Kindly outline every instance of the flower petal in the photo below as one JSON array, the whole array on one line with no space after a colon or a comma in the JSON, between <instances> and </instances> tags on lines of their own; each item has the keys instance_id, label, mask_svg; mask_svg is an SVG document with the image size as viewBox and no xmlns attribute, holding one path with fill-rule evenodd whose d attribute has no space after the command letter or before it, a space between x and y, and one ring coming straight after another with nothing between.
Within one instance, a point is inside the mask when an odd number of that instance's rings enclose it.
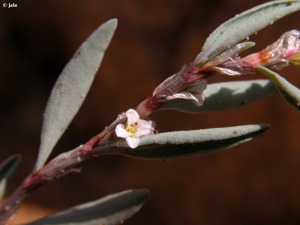
<instances>
[{"instance_id":1,"label":"flower petal","mask_svg":"<svg viewBox=\"0 0 300 225\"><path fill-rule=\"evenodd\" d=\"M123 124L118 124L115 129L116 134L118 137L125 138L129 137L131 134L128 132L126 130Z\"/></svg>"},{"instance_id":2,"label":"flower petal","mask_svg":"<svg viewBox=\"0 0 300 225\"><path fill-rule=\"evenodd\" d=\"M193 95L197 100L197 104L195 105L200 106L203 104L204 100L204 93L203 93L204 91L207 87L207 81L205 80L200 80L202 81L198 82L190 88L188 90L189 92L193 94Z\"/></svg>"},{"instance_id":3,"label":"flower petal","mask_svg":"<svg viewBox=\"0 0 300 225\"><path fill-rule=\"evenodd\" d=\"M166 97L167 100L182 99L191 100L195 101L196 105L197 104L197 100L194 96L194 95L189 92L179 92L181 93L176 93Z\"/></svg>"},{"instance_id":4,"label":"flower petal","mask_svg":"<svg viewBox=\"0 0 300 225\"><path fill-rule=\"evenodd\" d=\"M135 133L134 135L135 137L139 137L147 135L153 134L153 130L154 130L152 126L152 122L150 121L143 120L139 120L137 124L137 128Z\"/></svg>"},{"instance_id":5,"label":"flower petal","mask_svg":"<svg viewBox=\"0 0 300 225\"><path fill-rule=\"evenodd\" d=\"M140 118L138 113L133 109L129 109L126 113L127 118L128 120L127 119L127 124L130 125L138 122Z\"/></svg>"},{"instance_id":6,"label":"flower petal","mask_svg":"<svg viewBox=\"0 0 300 225\"><path fill-rule=\"evenodd\" d=\"M203 79L205 80L202 80L194 84L194 85L190 87L189 91L198 93L199 94L203 92L207 87L207 80Z\"/></svg>"},{"instance_id":7,"label":"flower petal","mask_svg":"<svg viewBox=\"0 0 300 225\"><path fill-rule=\"evenodd\" d=\"M223 67L214 67L211 69L219 73L224 75L233 76L242 75L244 71L240 70L227 68Z\"/></svg>"},{"instance_id":8,"label":"flower petal","mask_svg":"<svg viewBox=\"0 0 300 225\"><path fill-rule=\"evenodd\" d=\"M299 51L300 45L300 31L296 30L291 30L291 31L284 33L278 40L261 51L260 52L251 54L243 58L242 60L249 65L254 68L258 67L259 65L266 66L271 66L276 68L276 65L279 64L278 69L282 69L284 66L288 65L287 61L284 61L293 57Z\"/></svg>"},{"instance_id":9,"label":"flower petal","mask_svg":"<svg viewBox=\"0 0 300 225\"><path fill-rule=\"evenodd\" d=\"M152 121L140 120L137 122L137 128L139 128L144 129L142 128L148 129L152 129Z\"/></svg>"},{"instance_id":10,"label":"flower petal","mask_svg":"<svg viewBox=\"0 0 300 225\"><path fill-rule=\"evenodd\" d=\"M151 130L149 129L141 129L137 130L134 136L136 137L140 137L144 136L149 135L151 134Z\"/></svg>"},{"instance_id":11,"label":"flower petal","mask_svg":"<svg viewBox=\"0 0 300 225\"><path fill-rule=\"evenodd\" d=\"M130 148L135 148L139 145L140 141L140 138L132 137L128 137L127 136L126 141Z\"/></svg>"}]
</instances>

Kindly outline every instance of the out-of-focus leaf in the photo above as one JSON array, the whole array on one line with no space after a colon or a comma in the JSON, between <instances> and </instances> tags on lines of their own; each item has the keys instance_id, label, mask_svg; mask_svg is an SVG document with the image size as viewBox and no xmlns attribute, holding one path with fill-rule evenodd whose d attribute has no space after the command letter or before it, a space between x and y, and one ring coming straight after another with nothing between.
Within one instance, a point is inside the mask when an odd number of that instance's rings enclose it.
<instances>
[{"instance_id":1,"label":"out-of-focus leaf","mask_svg":"<svg viewBox=\"0 0 300 225\"><path fill-rule=\"evenodd\" d=\"M61 225L100 225L98 224L108 225L121 224L127 219L139 211L149 197L150 193L147 189L141 189L139 190L130 190L107 196L99 200L77 206L56 214L48 216L33 222L25 224L28 225L48 225L52 224Z\"/></svg>"},{"instance_id":2,"label":"out-of-focus leaf","mask_svg":"<svg viewBox=\"0 0 300 225\"><path fill-rule=\"evenodd\" d=\"M6 186L8 181L12 176L20 163L21 157L20 155L14 155L10 157L0 164L0 200L1 200L5 192Z\"/></svg>"},{"instance_id":3,"label":"out-of-focus leaf","mask_svg":"<svg viewBox=\"0 0 300 225\"><path fill-rule=\"evenodd\" d=\"M274 81L279 91L285 100L293 106L299 111L300 111L300 90L278 74L271 70L265 67L261 66L259 66L256 70L264 74Z\"/></svg>"},{"instance_id":4,"label":"out-of-focus leaf","mask_svg":"<svg viewBox=\"0 0 300 225\"><path fill-rule=\"evenodd\" d=\"M72 58L63 70L55 84L47 104L44 116L40 148L37 162L35 168L37 170L43 166L51 153L53 148L68 126L78 111L84 100L89 90L95 75L101 63L104 53L110 42L117 25L117 19L112 19L102 25L88 37L88 39L81 45Z\"/></svg>"},{"instance_id":5,"label":"out-of-focus leaf","mask_svg":"<svg viewBox=\"0 0 300 225\"><path fill-rule=\"evenodd\" d=\"M271 24L281 18L296 11L300 10L300 0L279 0L277 1L272 1L262 4L237 15L224 23L211 33L207 39L202 49L202 51L197 58L197 61L201 61L206 62L210 60L222 52L226 50L256 32Z\"/></svg>"},{"instance_id":6,"label":"out-of-focus leaf","mask_svg":"<svg viewBox=\"0 0 300 225\"><path fill-rule=\"evenodd\" d=\"M294 65L299 69L300 67L300 52L298 53L297 53L293 56L288 59L288 61L292 63Z\"/></svg>"},{"instance_id":7,"label":"out-of-focus leaf","mask_svg":"<svg viewBox=\"0 0 300 225\"><path fill-rule=\"evenodd\" d=\"M114 153L120 153L129 156L140 158L148 158L165 159L186 156L190 156L224 150L250 140L266 131L269 125L261 124L256 125L249 125L232 127L185 131L179 131L163 133L147 136L141 139L141 141L138 147L134 149L129 148L126 142L122 141L112 145L102 146L94 150L94 152L99 154Z\"/></svg>"},{"instance_id":8,"label":"out-of-focus leaf","mask_svg":"<svg viewBox=\"0 0 300 225\"><path fill-rule=\"evenodd\" d=\"M203 105L199 107L195 105L194 101L183 99L175 99L167 102L163 104L159 110L176 110L184 112L193 113L209 112L218 111L240 107L258 100L265 97L271 93L275 90L275 85L269 80L251 80L249 81L243 81L225 82L212 84L208 85L206 90L204 92L205 99Z\"/></svg>"}]
</instances>

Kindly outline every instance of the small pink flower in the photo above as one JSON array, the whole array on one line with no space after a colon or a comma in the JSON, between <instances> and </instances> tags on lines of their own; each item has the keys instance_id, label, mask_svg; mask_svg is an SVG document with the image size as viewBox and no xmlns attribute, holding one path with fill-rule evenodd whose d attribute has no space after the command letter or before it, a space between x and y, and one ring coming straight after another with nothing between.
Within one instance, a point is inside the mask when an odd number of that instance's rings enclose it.
<instances>
[{"instance_id":1,"label":"small pink flower","mask_svg":"<svg viewBox=\"0 0 300 225\"><path fill-rule=\"evenodd\" d=\"M127 118L127 122L124 126L124 124L118 124L115 129L116 135L121 138L125 138L126 141L130 148L135 148L139 145L141 137L153 134L153 130L152 123L151 121L142 120L137 112L133 109L130 109L125 113Z\"/></svg>"},{"instance_id":2,"label":"small pink flower","mask_svg":"<svg viewBox=\"0 0 300 225\"><path fill-rule=\"evenodd\" d=\"M300 31L296 30L292 30L285 33L275 42L263 50L257 53L254 53L245 57L242 59L243 63L248 64L249 67L255 68L260 65L266 66L270 66L276 69L281 69L286 66L291 62L297 65L299 64L300 40Z\"/></svg>"}]
</instances>

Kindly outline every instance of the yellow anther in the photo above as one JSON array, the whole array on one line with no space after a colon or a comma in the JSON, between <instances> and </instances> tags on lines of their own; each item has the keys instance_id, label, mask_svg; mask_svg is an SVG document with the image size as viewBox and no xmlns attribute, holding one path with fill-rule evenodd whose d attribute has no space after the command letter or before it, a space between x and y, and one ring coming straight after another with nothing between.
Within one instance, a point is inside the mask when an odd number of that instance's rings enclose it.
<instances>
[{"instance_id":1,"label":"yellow anther","mask_svg":"<svg viewBox=\"0 0 300 225\"><path fill-rule=\"evenodd\" d=\"M136 124L134 123L132 124L131 124L126 127L126 131L132 134L134 134L136 131Z\"/></svg>"}]
</instances>

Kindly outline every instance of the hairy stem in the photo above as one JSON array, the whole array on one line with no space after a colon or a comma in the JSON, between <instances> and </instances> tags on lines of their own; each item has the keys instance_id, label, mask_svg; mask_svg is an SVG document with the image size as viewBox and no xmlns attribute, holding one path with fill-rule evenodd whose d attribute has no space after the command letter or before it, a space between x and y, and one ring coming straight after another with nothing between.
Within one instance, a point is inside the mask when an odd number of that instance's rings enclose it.
<instances>
[{"instance_id":1,"label":"hairy stem","mask_svg":"<svg viewBox=\"0 0 300 225\"><path fill-rule=\"evenodd\" d=\"M120 114L116 120L112 124L107 127L99 134L91 138L86 144L78 146L78 147L70 151L62 153L48 163L41 169L39 171L30 173L24 180L17 190L1 205L0 210L0 225L5 225L17 211L21 203L30 193L39 188L45 184L51 182L60 178L66 175L71 172L76 172L81 171L76 167L85 161L93 157L97 157L102 154L98 152L94 153L92 149L100 145L105 145L111 137L112 133L118 123L124 122L126 115Z\"/></svg>"},{"instance_id":2,"label":"hairy stem","mask_svg":"<svg viewBox=\"0 0 300 225\"><path fill-rule=\"evenodd\" d=\"M114 122L107 127L99 134L93 137L85 144L79 146L73 150L61 154L53 159L42 168L39 171L30 173L17 190L13 194L13 195L4 202L0 208L0 225L4 225L15 213L18 209L21 202L32 192L45 184L60 178L71 172L75 172L79 171L76 167L85 161L93 157L97 157L102 154L106 154L107 152L92 151L98 147L105 145L111 142L114 138L113 134L116 126L121 123L126 123L126 118L125 113L121 113ZM181 71L179 71L175 79L170 82L163 83L158 92L152 95L138 105L137 110L141 118L146 118L160 106L164 103L167 97L175 93L177 93L183 90L190 84L199 80L204 79L205 75L194 73L194 66L192 65L183 67ZM111 150L109 153L113 153Z\"/></svg>"}]
</instances>

